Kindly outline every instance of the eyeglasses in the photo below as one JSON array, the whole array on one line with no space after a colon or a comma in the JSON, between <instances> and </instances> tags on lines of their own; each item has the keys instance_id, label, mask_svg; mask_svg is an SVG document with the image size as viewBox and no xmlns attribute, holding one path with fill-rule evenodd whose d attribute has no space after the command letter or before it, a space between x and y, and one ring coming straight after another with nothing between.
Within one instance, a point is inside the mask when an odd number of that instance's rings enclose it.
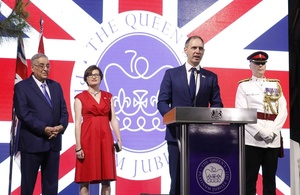
<instances>
[{"instance_id":1,"label":"eyeglasses","mask_svg":"<svg viewBox=\"0 0 300 195\"><path fill-rule=\"evenodd\" d=\"M267 61L250 61L256 65L265 65Z\"/></svg>"},{"instance_id":2,"label":"eyeglasses","mask_svg":"<svg viewBox=\"0 0 300 195\"><path fill-rule=\"evenodd\" d=\"M99 78L101 76L98 74L92 74L87 76L90 78Z\"/></svg>"},{"instance_id":3,"label":"eyeglasses","mask_svg":"<svg viewBox=\"0 0 300 195\"><path fill-rule=\"evenodd\" d=\"M39 64L34 64L32 65L36 66L41 69L45 69L45 67L48 69L50 69L50 64L45 64L41 63Z\"/></svg>"}]
</instances>

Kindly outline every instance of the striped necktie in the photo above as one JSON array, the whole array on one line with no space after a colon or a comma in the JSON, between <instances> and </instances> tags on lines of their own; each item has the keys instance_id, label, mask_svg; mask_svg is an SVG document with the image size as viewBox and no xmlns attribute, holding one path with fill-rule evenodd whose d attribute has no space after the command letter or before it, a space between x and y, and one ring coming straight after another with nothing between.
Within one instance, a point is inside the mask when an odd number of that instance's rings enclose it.
<instances>
[{"instance_id":1,"label":"striped necktie","mask_svg":"<svg viewBox=\"0 0 300 195\"><path fill-rule=\"evenodd\" d=\"M46 89L46 84L44 83L43 82L41 86L43 90L43 93L50 106L52 107L52 105L50 97Z\"/></svg>"}]
</instances>

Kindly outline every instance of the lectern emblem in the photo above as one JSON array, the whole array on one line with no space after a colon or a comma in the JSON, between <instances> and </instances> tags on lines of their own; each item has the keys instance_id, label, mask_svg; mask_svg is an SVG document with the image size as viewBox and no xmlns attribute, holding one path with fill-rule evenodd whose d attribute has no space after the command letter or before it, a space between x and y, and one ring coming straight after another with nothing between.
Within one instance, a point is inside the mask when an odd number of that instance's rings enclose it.
<instances>
[{"instance_id":1,"label":"lectern emblem","mask_svg":"<svg viewBox=\"0 0 300 195\"><path fill-rule=\"evenodd\" d=\"M229 166L223 159L216 157L209 157L201 162L197 168L196 177L198 184L205 192L212 194L216 194L220 193L226 189L230 183L231 179L231 171Z\"/></svg>"},{"instance_id":2,"label":"lectern emblem","mask_svg":"<svg viewBox=\"0 0 300 195\"><path fill-rule=\"evenodd\" d=\"M223 114L222 112L223 111L219 109L216 109L212 110L211 114L211 118L216 119L221 119Z\"/></svg>"}]
</instances>

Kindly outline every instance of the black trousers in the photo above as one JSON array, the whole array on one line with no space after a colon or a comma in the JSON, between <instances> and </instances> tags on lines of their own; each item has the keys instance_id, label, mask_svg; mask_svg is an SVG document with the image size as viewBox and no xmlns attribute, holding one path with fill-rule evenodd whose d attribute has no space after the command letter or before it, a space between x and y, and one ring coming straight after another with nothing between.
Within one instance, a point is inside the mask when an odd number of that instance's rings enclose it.
<instances>
[{"instance_id":1,"label":"black trousers","mask_svg":"<svg viewBox=\"0 0 300 195\"><path fill-rule=\"evenodd\" d=\"M281 148L263 148L251 146L246 146L245 148L246 164L246 195L256 195L256 184L258 177L260 166L262 167L263 187L263 195L276 195L276 183L275 181L278 162L278 157L280 149Z\"/></svg>"},{"instance_id":2,"label":"black trousers","mask_svg":"<svg viewBox=\"0 0 300 195\"><path fill-rule=\"evenodd\" d=\"M171 183L169 195L180 195L180 155L178 146L177 142L172 142L168 141L167 144L168 144L169 162L169 169L171 181Z\"/></svg>"}]
</instances>

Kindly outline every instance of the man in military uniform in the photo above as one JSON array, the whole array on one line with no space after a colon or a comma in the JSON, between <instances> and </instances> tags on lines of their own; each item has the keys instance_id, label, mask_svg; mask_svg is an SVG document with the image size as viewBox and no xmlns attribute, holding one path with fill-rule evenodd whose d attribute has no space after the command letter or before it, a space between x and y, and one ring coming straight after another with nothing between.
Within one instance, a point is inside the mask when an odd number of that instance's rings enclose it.
<instances>
[{"instance_id":1,"label":"man in military uniform","mask_svg":"<svg viewBox=\"0 0 300 195\"><path fill-rule=\"evenodd\" d=\"M262 167L263 183L263 195L276 195L276 185L275 178L277 169L278 159L280 152L280 133L281 129L284 124L287 117L287 104L278 79L268 79L264 76L266 69L266 65L268 58L268 54L262 51L256 51L246 58L250 61L250 68L252 72L252 77L241 81L239 83L236 94L235 107L238 108L257 108L257 124L245 124L245 136L246 176L246 195L256 195L256 183L260 167Z\"/></svg>"}]
</instances>

